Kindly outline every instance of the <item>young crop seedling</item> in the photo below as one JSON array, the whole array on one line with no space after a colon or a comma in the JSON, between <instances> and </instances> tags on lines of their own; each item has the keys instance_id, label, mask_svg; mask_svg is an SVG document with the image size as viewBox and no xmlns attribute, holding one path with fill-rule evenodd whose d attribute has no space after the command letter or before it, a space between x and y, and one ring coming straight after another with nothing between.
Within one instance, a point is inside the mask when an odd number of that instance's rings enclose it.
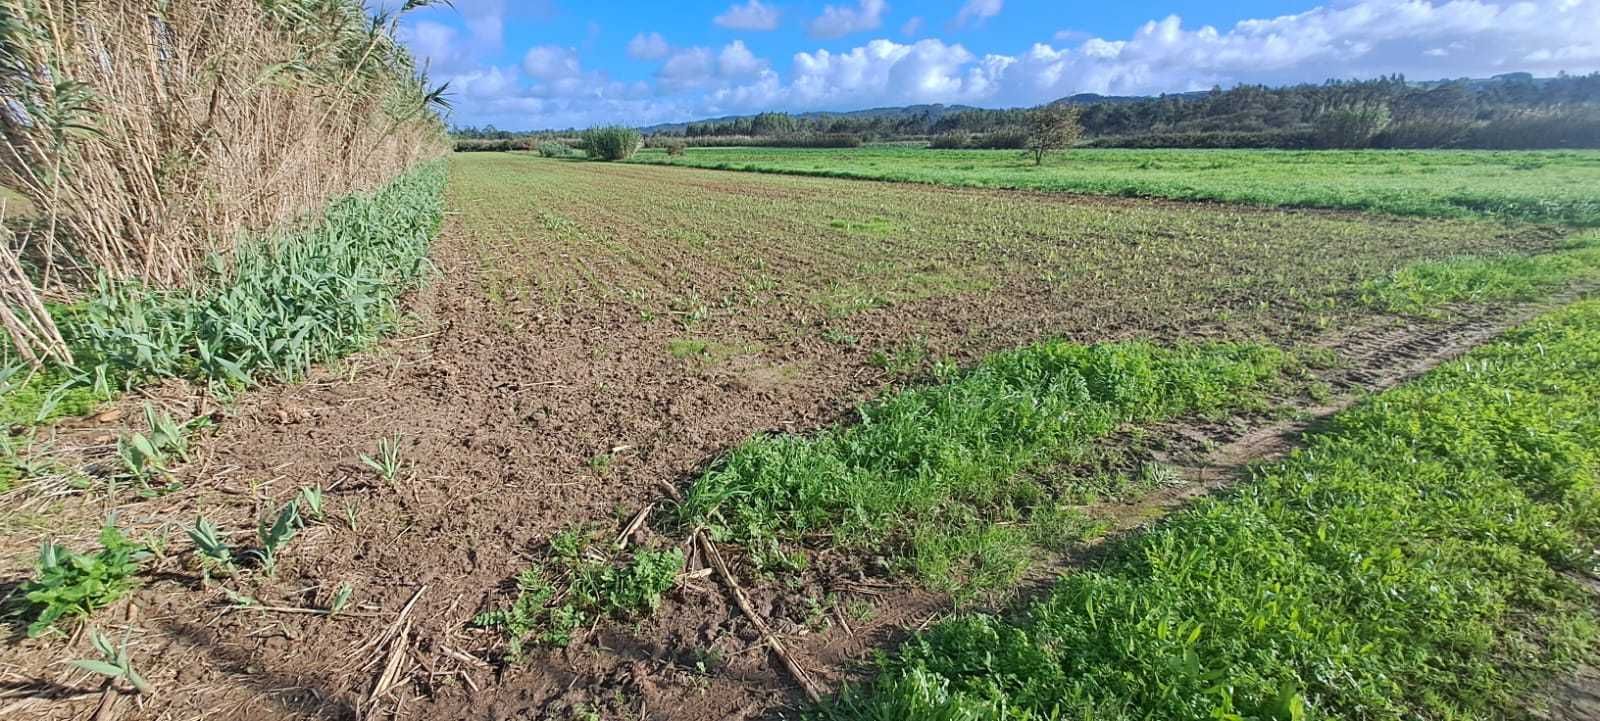
<instances>
[{"instance_id":1,"label":"young crop seedling","mask_svg":"<svg viewBox=\"0 0 1600 721\"><path fill-rule=\"evenodd\" d=\"M210 422L203 416L180 425L166 411L158 411L151 404L145 403L143 409L149 434L136 432L117 440L117 454L127 477L143 482L168 473L170 463L187 459L189 447L188 435L193 429Z\"/></svg>"},{"instance_id":2,"label":"young crop seedling","mask_svg":"<svg viewBox=\"0 0 1600 721\"><path fill-rule=\"evenodd\" d=\"M97 629L91 632L91 642L102 657L98 659L82 659L70 661L72 665L80 669L105 676L114 684L120 681L125 681L135 689L138 693L148 697L154 695L154 689L133 667L127 651L127 639L125 635L121 642L114 646L106 636Z\"/></svg>"},{"instance_id":3,"label":"young crop seedling","mask_svg":"<svg viewBox=\"0 0 1600 721\"><path fill-rule=\"evenodd\" d=\"M338 588L330 600L328 611L328 616L333 617L338 615L348 608L351 599L353 595L353 587L347 582L343 582Z\"/></svg>"},{"instance_id":4,"label":"young crop seedling","mask_svg":"<svg viewBox=\"0 0 1600 721\"><path fill-rule=\"evenodd\" d=\"M281 552L298 532L301 522L297 502L291 501L281 508L271 523L263 522L258 530L259 547L250 550L245 553L257 560L262 570L270 576L275 575L277 562Z\"/></svg>"},{"instance_id":5,"label":"young crop seedling","mask_svg":"<svg viewBox=\"0 0 1600 721\"><path fill-rule=\"evenodd\" d=\"M208 572L214 569L230 574L235 568L235 553L222 538L216 526L206 518L200 516L193 527L187 530L187 534L196 547L201 559L202 564Z\"/></svg>"},{"instance_id":6,"label":"young crop seedling","mask_svg":"<svg viewBox=\"0 0 1600 721\"><path fill-rule=\"evenodd\" d=\"M385 482L392 483L397 479L402 466L398 437L394 438L381 438L377 443L377 457L362 454L360 460L365 466L372 470Z\"/></svg>"},{"instance_id":7,"label":"young crop seedling","mask_svg":"<svg viewBox=\"0 0 1600 721\"><path fill-rule=\"evenodd\" d=\"M137 584L136 575L147 553L142 546L127 539L111 521L100 532L101 551L94 554L78 554L64 546L46 541L41 548L34 578L23 583L19 589L22 599L20 614L29 621L27 630L30 637L37 637L50 630L62 618L86 618L96 611L117 601Z\"/></svg>"},{"instance_id":8,"label":"young crop seedling","mask_svg":"<svg viewBox=\"0 0 1600 721\"><path fill-rule=\"evenodd\" d=\"M319 485L302 488L297 498L297 504L304 509L304 517L319 523L325 520L324 489Z\"/></svg>"}]
</instances>

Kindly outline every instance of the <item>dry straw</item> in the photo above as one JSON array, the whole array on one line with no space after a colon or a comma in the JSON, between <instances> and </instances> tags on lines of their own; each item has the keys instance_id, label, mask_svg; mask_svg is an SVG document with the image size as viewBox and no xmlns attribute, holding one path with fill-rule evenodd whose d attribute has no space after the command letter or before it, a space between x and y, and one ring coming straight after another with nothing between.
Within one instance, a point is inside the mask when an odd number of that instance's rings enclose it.
<instances>
[{"instance_id":1,"label":"dry straw","mask_svg":"<svg viewBox=\"0 0 1600 721\"><path fill-rule=\"evenodd\" d=\"M398 14L429 2L411 0L397 13L372 16L355 0L0 0L0 184L26 197L35 210L24 231L8 236L0 262L5 326L22 356L68 358L68 351L43 312L40 297L68 298L101 276L172 288L196 282L210 257L227 258L240 240L311 217L332 198L377 187L447 149L438 113L443 88L433 90L395 37Z\"/></svg>"}]
</instances>

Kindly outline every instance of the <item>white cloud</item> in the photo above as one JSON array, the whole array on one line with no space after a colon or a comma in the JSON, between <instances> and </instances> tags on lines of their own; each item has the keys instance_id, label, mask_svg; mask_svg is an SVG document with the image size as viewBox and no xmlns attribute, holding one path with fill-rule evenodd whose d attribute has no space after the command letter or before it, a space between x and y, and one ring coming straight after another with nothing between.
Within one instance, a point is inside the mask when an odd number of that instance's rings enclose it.
<instances>
[{"instance_id":1,"label":"white cloud","mask_svg":"<svg viewBox=\"0 0 1600 721\"><path fill-rule=\"evenodd\" d=\"M617 121L641 124L765 110L844 110L891 104L935 102L1006 106L1032 105L1076 93L1147 94L1250 83L1277 84L1400 73L1416 79L1490 75L1522 69L1539 75L1600 70L1600 43L1592 37L1600 22L1600 0L1345 0L1306 12L1240 22L1228 27L1186 25L1178 16L1153 20L1124 35L1105 37L1040 29L1044 43L986 53L935 38L898 42L880 38L843 51L819 49L796 53L784 67L767 62L739 40L722 47L669 49L653 82L617 83L581 65L577 50L551 45L529 50L520 68L462 68L451 78L464 119L513 127L559 127ZM407 43L430 57L455 57L468 41L464 30L418 22L410 28ZM847 8L836 7L823 35L881 22L887 8L883 3L864 0Z\"/></svg>"},{"instance_id":2,"label":"white cloud","mask_svg":"<svg viewBox=\"0 0 1600 721\"><path fill-rule=\"evenodd\" d=\"M835 38L854 33L875 30L881 26L883 16L888 8L886 0L859 0L856 7L829 5L825 6L821 14L810 23L810 31L813 36L821 38Z\"/></svg>"},{"instance_id":3,"label":"white cloud","mask_svg":"<svg viewBox=\"0 0 1600 721\"><path fill-rule=\"evenodd\" d=\"M723 48L719 55L718 62L719 73L724 77L734 78L752 75L765 68L768 63L757 58L745 45L742 40L737 40Z\"/></svg>"},{"instance_id":4,"label":"white cloud","mask_svg":"<svg viewBox=\"0 0 1600 721\"><path fill-rule=\"evenodd\" d=\"M715 72L715 59L712 52L705 48L696 47L674 51L657 73L656 78L659 88L665 93L674 93L704 88L713 80Z\"/></svg>"},{"instance_id":5,"label":"white cloud","mask_svg":"<svg viewBox=\"0 0 1600 721\"><path fill-rule=\"evenodd\" d=\"M530 77L540 80L556 80L578 76L581 72L581 64L576 50L572 48L549 45L532 47L524 56L523 67Z\"/></svg>"},{"instance_id":6,"label":"white cloud","mask_svg":"<svg viewBox=\"0 0 1600 721\"><path fill-rule=\"evenodd\" d=\"M953 23L955 27L965 27L971 24L980 24L999 14L1003 8L1003 0L967 0L959 11L957 16Z\"/></svg>"},{"instance_id":7,"label":"white cloud","mask_svg":"<svg viewBox=\"0 0 1600 721\"><path fill-rule=\"evenodd\" d=\"M750 0L742 5L733 5L726 11L713 19L714 24L729 29L753 31L773 31L779 26L780 11L774 7L764 4L759 0Z\"/></svg>"},{"instance_id":8,"label":"white cloud","mask_svg":"<svg viewBox=\"0 0 1600 721\"><path fill-rule=\"evenodd\" d=\"M671 51L670 45L659 32L637 33L632 40L628 43L627 52L630 57L640 60L653 61L662 59L668 56Z\"/></svg>"},{"instance_id":9,"label":"white cloud","mask_svg":"<svg viewBox=\"0 0 1600 721\"><path fill-rule=\"evenodd\" d=\"M911 39L916 36L921 32L924 22L922 16L916 16L905 22L900 29L901 35Z\"/></svg>"}]
</instances>

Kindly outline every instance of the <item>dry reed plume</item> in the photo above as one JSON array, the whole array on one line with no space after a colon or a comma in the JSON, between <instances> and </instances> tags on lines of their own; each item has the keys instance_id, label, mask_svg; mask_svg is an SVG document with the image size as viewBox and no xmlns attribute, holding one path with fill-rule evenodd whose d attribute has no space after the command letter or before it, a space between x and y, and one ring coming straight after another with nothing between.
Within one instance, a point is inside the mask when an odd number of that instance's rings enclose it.
<instances>
[{"instance_id":1,"label":"dry reed plume","mask_svg":"<svg viewBox=\"0 0 1600 721\"><path fill-rule=\"evenodd\" d=\"M442 88L433 90L395 36L398 13L370 16L356 0L0 0L0 134L0 183L28 198L35 211L26 229L10 238L0 264L3 321L22 355L70 357L38 303L41 294L65 299L101 275L169 288L193 282L212 256L226 259L239 240L305 219L335 197L380 186L409 168L446 151L443 128L434 107L441 104ZM400 13L428 2L410 0Z\"/></svg>"}]
</instances>

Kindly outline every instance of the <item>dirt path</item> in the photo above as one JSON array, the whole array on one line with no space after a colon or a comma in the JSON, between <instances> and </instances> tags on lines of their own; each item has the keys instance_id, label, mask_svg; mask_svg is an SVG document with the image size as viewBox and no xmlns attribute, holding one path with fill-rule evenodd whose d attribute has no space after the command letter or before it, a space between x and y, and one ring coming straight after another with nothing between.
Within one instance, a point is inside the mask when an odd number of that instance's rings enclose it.
<instances>
[{"instance_id":1,"label":"dirt path","mask_svg":"<svg viewBox=\"0 0 1600 721\"><path fill-rule=\"evenodd\" d=\"M850 345L823 338L840 320L817 312L813 291L716 311L704 323L716 332L687 334L682 317L645 317L634 301L548 305L494 295L511 256L482 222L456 213L437 244L438 277L409 302L417 321L400 338L296 384L252 391L227 408L176 387L151 394L183 416L213 412L224 421L179 474L181 490L117 506L119 524L186 550L181 527L202 514L244 542L259 519L309 485L326 487L331 518L297 537L274 578L243 576L229 586L276 608L323 607L343 583L354 589L352 613L336 618L282 611L234 610L218 585L202 586L192 558L181 552L159 561L147 586L105 617L125 618L135 656L160 694L137 709L125 700L122 718L339 719L395 714L403 718L564 718L586 709L662 721L755 718L796 701L796 690L713 579L686 582L655 617L635 625L605 623L567 650L536 653L524 667L483 664L496 642L465 622L503 597L500 591L555 532L576 522L620 528L634 512L692 481L703 465L754 431L807 431L845 417L850 407L896 380L872 361L874 352L916 342L926 355L966 360L1043 337L1264 338L1305 341L1308 327L1330 318L1355 330L1317 337L1349 363L1326 374L1340 391L1313 415L1431 367L1534 312L1532 308L1489 310L1451 325L1406 324L1305 304L1286 287L1242 283L1265 262L1251 253L1284 252L1258 243L1208 270L1153 283L1104 280L1065 293L1039 277L1026 257L988 281L929 295L907 294L849 315ZM747 579L757 607L824 683L837 684L860 659L949 607L946 599L861 572L853 577L807 577L799 588ZM586 182L608 183L624 195L660 194L663 173L683 173L707 202L773 202L756 221L727 221L729 243L795 213L786 199L827 188L906 194L893 202L932 206L956 197L977 207L1015 202L1007 195L741 175L733 184L714 172L584 166L561 193L582 194ZM44 719L82 718L98 699L96 682L58 662L82 655L84 644L11 640L0 652L0 681L21 692L82 697L24 703L13 712ZM1192 483L1115 511L1130 526L1221 483L1229 468L1282 448L1294 424L1170 429L1220 447ZM50 511L6 540L3 573L14 584L42 537L88 537L108 505L74 496L29 506ZM677 267L662 272L640 259L622 275L689 284L668 295L711 295L744 281L721 266L668 253ZM624 258L648 230L580 218L586 242L621 243L613 259ZM394 483L379 482L359 459L382 439L396 439L405 468ZM60 430L60 444L104 451L109 427L88 422ZM1224 286L1231 296L1201 313L1149 299L1200 297ZM1290 227L1294 214L1246 209L1237 223ZM1383 257L1389 266L1443 251L1421 245ZM772 253L803 273L805 260L769 237ZM1084 201L1112 216L1137 203ZM605 279L609 261L596 250L591 279ZM395 685L373 698L376 683L392 665ZM1024 234L1033 247L1047 245L1043 225ZM853 258L854 246L829 246L830 258ZM707 345L676 353L688 334ZM1391 229L1399 237L1417 226L1406 222Z\"/></svg>"}]
</instances>

